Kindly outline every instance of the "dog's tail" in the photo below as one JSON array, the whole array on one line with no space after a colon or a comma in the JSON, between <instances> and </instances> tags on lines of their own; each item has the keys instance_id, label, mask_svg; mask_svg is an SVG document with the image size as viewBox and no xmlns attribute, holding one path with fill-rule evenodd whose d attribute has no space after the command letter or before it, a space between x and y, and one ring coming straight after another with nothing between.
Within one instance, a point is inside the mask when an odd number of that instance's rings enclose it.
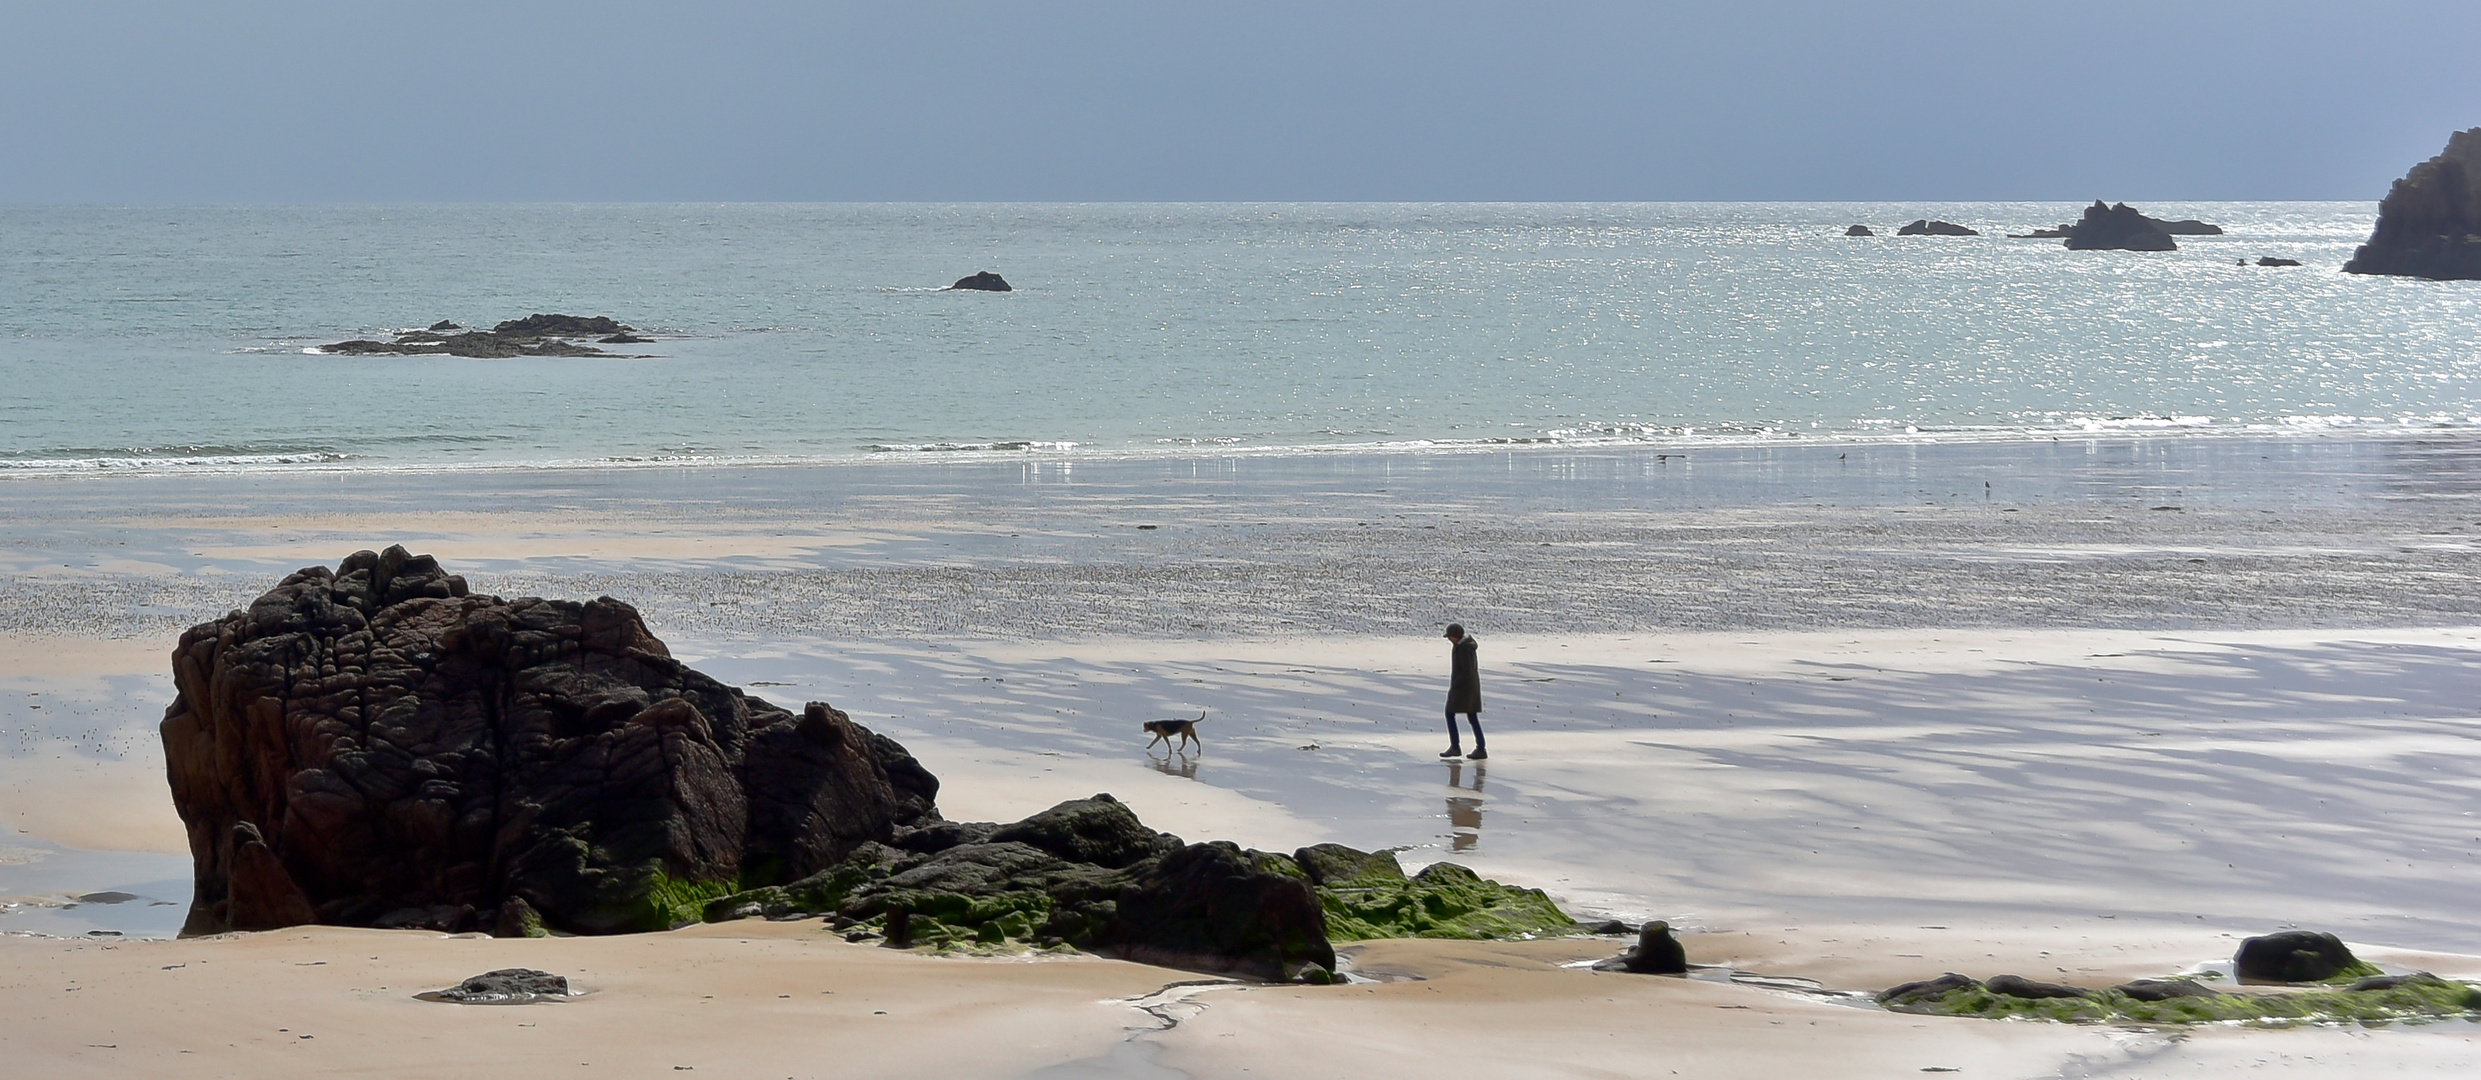
<instances>
[{"instance_id":1,"label":"dog's tail","mask_svg":"<svg viewBox=\"0 0 2481 1080\"><path fill-rule=\"evenodd\" d=\"M1201 709L1201 715L1195 720L1189 722L1193 724L1199 723L1206 719L1207 715L1207 709Z\"/></svg>"}]
</instances>

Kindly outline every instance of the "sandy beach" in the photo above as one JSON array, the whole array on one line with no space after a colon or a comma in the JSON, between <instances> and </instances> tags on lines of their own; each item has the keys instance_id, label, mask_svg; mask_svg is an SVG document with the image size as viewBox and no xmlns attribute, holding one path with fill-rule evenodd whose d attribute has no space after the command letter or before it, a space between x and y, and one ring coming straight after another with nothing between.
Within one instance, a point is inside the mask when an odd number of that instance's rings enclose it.
<instances>
[{"instance_id":1,"label":"sandy beach","mask_svg":"<svg viewBox=\"0 0 2481 1080\"><path fill-rule=\"evenodd\" d=\"M499 1067L746 1076L1224 1076L1451 1067L1511 1076L2134 1075L2460 1073L2481 1060L2476 1028L2153 1031L1891 1015L1836 996L1954 970L2103 984L2226 961L2240 937L2294 926L2334 931L2381 965L2481 978L2480 880L2481 700L2481 456L2469 445L2242 446L1870 450L1701 454L1695 468L1643 454L792 470L701 477L633 470L457 476L31 480L0 483L0 898L0 1057L58 1075L434 1075ZM629 599L684 660L774 702L827 701L904 742L938 777L950 819L1003 820L1107 790L1159 829L1281 851L1329 840L1544 888L1576 915L1672 921L1702 973L1688 981L1595 973L1572 965L1618 952L1617 938L1511 943L1375 942L1348 950L1355 986L1164 988L1197 976L1107 960L930 957L848 944L812 923L734 923L631 938L508 940L324 928L173 942L188 868L152 728L172 694L165 658L181 627L247 601L291 569L393 542L432 553L487 592ZM1437 760L1448 618L1482 638L1491 759ZM506 965L566 972L590 994L518 1009L447 1006L410 997ZM1205 710L1202 754L1146 753L1138 722Z\"/></svg>"}]
</instances>

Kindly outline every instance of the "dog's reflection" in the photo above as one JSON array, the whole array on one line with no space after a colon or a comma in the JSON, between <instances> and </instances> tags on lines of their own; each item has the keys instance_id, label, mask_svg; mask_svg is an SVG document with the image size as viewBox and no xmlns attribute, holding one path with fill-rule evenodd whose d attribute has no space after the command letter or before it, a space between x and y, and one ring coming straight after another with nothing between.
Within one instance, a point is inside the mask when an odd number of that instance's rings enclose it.
<instances>
[{"instance_id":1,"label":"dog's reflection","mask_svg":"<svg viewBox=\"0 0 2481 1080\"><path fill-rule=\"evenodd\" d=\"M1451 849L1455 852L1469 852L1478 846L1482 821L1483 792L1487 774L1487 766L1477 762L1471 764L1472 777L1469 787L1464 782L1465 762L1447 762L1448 784L1451 788L1473 792L1473 796L1451 796L1446 798L1447 814L1452 831Z\"/></svg>"},{"instance_id":2,"label":"dog's reflection","mask_svg":"<svg viewBox=\"0 0 2481 1080\"><path fill-rule=\"evenodd\" d=\"M1185 753L1175 752L1159 758L1148 755L1149 764L1157 771L1165 774L1192 780L1196 779L1199 765L1196 759Z\"/></svg>"}]
</instances>

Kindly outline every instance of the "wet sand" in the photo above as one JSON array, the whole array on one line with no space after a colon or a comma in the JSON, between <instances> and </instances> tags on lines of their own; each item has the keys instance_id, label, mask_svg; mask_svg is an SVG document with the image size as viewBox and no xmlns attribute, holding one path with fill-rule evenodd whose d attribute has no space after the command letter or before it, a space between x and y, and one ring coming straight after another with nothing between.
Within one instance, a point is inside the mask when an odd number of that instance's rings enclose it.
<instances>
[{"instance_id":1,"label":"wet sand","mask_svg":"<svg viewBox=\"0 0 2481 1080\"><path fill-rule=\"evenodd\" d=\"M1949 970L2112 981L2226 958L2238 937L2296 923L2481 977L2481 934L2467 918L2481 857L2468 806L2481 781L2481 520L2472 447L2171 448L2110 444L2079 468L2043 449L1852 465L1827 451L1702 462L1693 481L1643 455L1194 464L1185 478L1161 462L1046 474L1042 466L489 476L0 482L0 825L0 930L164 932L163 908L63 902L185 872L152 727L170 693L163 659L180 627L248 600L289 569L392 541L436 553L486 591L628 598L684 659L781 704L824 699L908 743L942 779L949 817L1000 820L1107 789L1161 829L1282 850L1330 839L1545 887L1575 912L1683 925L1692 959L1862 990ZM1227 1075L1483 1063L1502 1075L2057 1073L2063 1069L2414 1068L2481 1063L2467 1024L2388 1032L2215 1032L2188 1037L1897 1016L1746 985L1597 975L1557 965L1615 951L1617 942L1368 945L1358 964L1420 981L1332 989L1213 989L1146 1011L1124 1001L1188 976L1099 961L1020 963L889 955L786 924L591 942L488 942L330 929L182 943L1 938L0 1057L109 1074L125 1042L148 1072L334 1071L342 1061L455 1062L443 1024L520 1061L597 1060L596 1070L861 1077L899 1060L954 1075ZM714 1031L650 1022L752 994L771 977L722 959L746 935L788 968L909 988L919 1019L854 1021L752 999ZM401 996L538 955L627 978L562 1006L459 1010ZM1491 761L1439 762L1440 622L1461 617L1483 640ZM255 1014L198 1004L166 965L224 963L300 1011L312 1040L209 1040ZM1137 723L1204 710L1203 754L1147 753ZM1946 471L1993 484L1981 498L1920 487ZM953 1039L996 1024L1031 1041Z\"/></svg>"}]
</instances>

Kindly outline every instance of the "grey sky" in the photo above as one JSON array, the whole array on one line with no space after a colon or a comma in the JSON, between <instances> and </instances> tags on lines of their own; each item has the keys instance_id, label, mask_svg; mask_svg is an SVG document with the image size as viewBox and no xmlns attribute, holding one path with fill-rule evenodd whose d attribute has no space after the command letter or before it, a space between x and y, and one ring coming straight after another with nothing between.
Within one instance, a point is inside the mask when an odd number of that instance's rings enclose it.
<instances>
[{"instance_id":1,"label":"grey sky","mask_svg":"<svg viewBox=\"0 0 2481 1080\"><path fill-rule=\"evenodd\" d=\"M2473 0L2052 2L1431 3L994 3L960 0L913 4L279 0L257 3L0 0L0 201L794 200L2369 199L2458 128L2481 125L2481 4Z\"/></svg>"}]
</instances>

